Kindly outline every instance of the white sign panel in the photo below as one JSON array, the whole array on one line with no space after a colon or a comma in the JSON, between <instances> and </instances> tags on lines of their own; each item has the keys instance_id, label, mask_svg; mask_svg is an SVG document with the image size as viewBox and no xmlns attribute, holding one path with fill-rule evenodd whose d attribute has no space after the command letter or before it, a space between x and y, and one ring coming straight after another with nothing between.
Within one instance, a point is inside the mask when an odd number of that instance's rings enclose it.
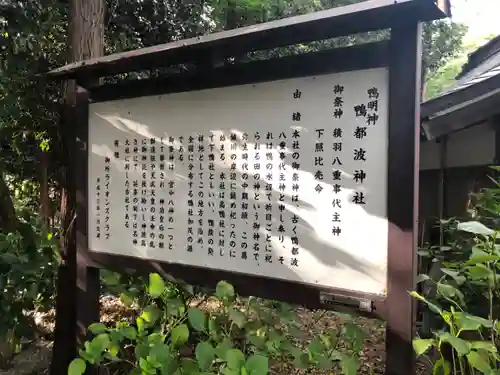
<instances>
[{"instance_id":1,"label":"white sign panel","mask_svg":"<svg viewBox=\"0 0 500 375\"><path fill-rule=\"evenodd\" d=\"M90 105L89 134L89 246L91 251L135 257L288 280L318 286L378 294L385 294L387 275L388 232L387 212L388 69L370 69L359 71L315 76L230 87L96 103Z\"/></svg>"}]
</instances>

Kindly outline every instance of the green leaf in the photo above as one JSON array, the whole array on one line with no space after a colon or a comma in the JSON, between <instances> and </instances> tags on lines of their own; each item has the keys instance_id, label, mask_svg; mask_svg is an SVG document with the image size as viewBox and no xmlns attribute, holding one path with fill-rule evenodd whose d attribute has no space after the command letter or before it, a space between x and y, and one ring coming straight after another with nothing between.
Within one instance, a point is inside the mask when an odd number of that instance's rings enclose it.
<instances>
[{"instance_id":1,"label":"green leaf","mask_svg":"<svg viewBox=\"0 0 500 375\"><path fill-rule=\"evenodd\" d=\"M249 375L265 375L269 372L269 367L268 358L262 355L256 354L250 356L246 362L244 366L247 371Z\"/></svg>"},{"instance_id":2,"label":"green leaf","mask_svg":"<svg viewBox=\"0 0 500 375\"><path fill-rule=\"evenodd\" d=\"M148 305L143 311L140 316L143 319L150 324L154 324L160 316L161 312L159 308L157 306L153 305Z\"/></svg>"},{"instance_id":3,"label":"green leaf","mask_svg":"<svg viewBox=\"0 0 500 375\"><path fill-rule=\"evenodd\" d=\"M151 297L155 298L160 297L163 293L165 289L165 283L161 276L157 273L150 273L149 276L149 281L148 292Z\"/></svg>"},{"instance_id":4,"label":"green leaf","mask_svg":"<svg viewBox=\"0 0 500 375\"><path fill-rule=\"evenodd\" d=\"M447 298L451 298L455 297L457 293L457 289L451 285L442 283L437 283L437 291L442 295Z\"/></svg>"},{"instance_id":5,"label":"green leaf","mask_svg":"<svg viewBox=\"0 0 500 375\"><path fill-rule=\"evenodd\" d=\"M123 336L130 340L135 340L137 337L137 331L135 328L135 327L130 326L128 327L123 327L121 330Z\"/></svg>"},{"instance_id":6,"label":"green leaf","mask_svg":"<svg viewBox=\"0 0 500 375\"><path fill-rule=\"evenodd\" d=\"M484 263L491 262L489 261L495 262L500 260L500 256L496 255L492 255L486 253L482 255L472 254L469 259L465 264L466 265L471 265Z\"/></svg>"},{"instance_id":7,"label":"green leaf","mask_svg":"<svg viewBox=\"0 0 500 375\"><path fill-rule=\"evenodd\" d=\"M149 352L149 357L150 357L155 361L157 361L162 364L169 359L170 359L171 355L170 347L167 344L158 342L152 346Z\"/></svg>"},{"instance_id":8,"label":"green leaf","mask_svg":"<svg viewBox=\"0 0 500 375\"><path fill-rule=\"evenodd\" d=\"M150 350L149 345L145 343L141 343L137 345L136 346L134 350L136 358L138 361L142 358L146 358L149 354Z\"/></svg>"},{"instance_id":9,"label":"green leaf","mask_svg":"<svg viewBox=\"0 0 500 375\"><path fill-rule=\"evenodd\" d=\"M414 340L413 341L413 347L417 357L420 356L425 353L435 344L435 340L431 339L416 339Z\"/></svg>"},{"instance_id":10,"label":"green leaf","mask_svg":"<svg viewBox=\"0 0 500 375\"><path fill-rule=\"evenodd\" d=\"M469 275L470 279L475 280L481 280L488 279L492 277L494 273L489 268L484 266L480 264L480 265L473 266L468 268Z\"/></svg>"},{"instance_id":11,"label":"green leaf","mask_svg":"<svg viewBox=\"0 0 500 375\"><path fill-rule=\"evenodd\" d=\"M221 331L219 322L217 318L218 317L210 317L208 320L208 330L210 338L215 341L219 341L221 335Z\"/></svg>"},{"instance_id":12,"label":"green leaf","mask_svg":"<svg viewBox=\"0 0 500 375\"><path fill-rule=\"evenodd\" d=\"M463 222L458 224L457 227L458 230L478 235L482 235L491 236L495 234L495 231L487 227L481 223L476 221L470 221L468 222Z\"/></svg>"},{"instance_id":13,"label":"green leaf","mask_svg":"<svg viewBox=\"0 0 500 375\"><path fill-rule=\"evenodd\" d=\"M165 336L159 332L154 332L147 336L147 341L149 345L154 344L163 344L165 340Z\"/></svg>"},{"instance_id":14,"label":"green leaf","mask_svg":"<svg viewBox=\"0 0 500 375\"><path fill-rule=\"evenodd\" d=\"M203 311L197 308L188 308L187 312L188 316L188 320L194 330L201 332L205 331L206 323L206 316Z\"/></svg>"},{"instance_id":15,"label":"green leaf","mask_svg":"<svg viewBox=\"0 0 500 375\"><path fill-rule=\"evenodd\" d=\"M431 277L426 274L419 274L417 277L416 282L417 284L425 281L432 280Z\"/></svg>"},{"instance_id":16,"label":"green leaf","mask_svg":"<svg viewBox=\"0 0 500 375\"><path fill-rule=\"evenodd\" d=\"M198 365L201 370L208 370L211 365L215 357L215 351L211 344L207 342L201 342L196 345L195 354Z\"/></svg>"},{"instance_id":17,"label":"green leaf","mask_svg":"<svg viewBox=\"0 0 500 375\"><path fill-rule=\"evenodd\" d=\"M352 348L356 353L362 350L364 345L364 341L367 335L363 329L355 322L346 322L343 328L345 335L350 343Z\"/></svg>"},{"instance_id":18,"label":"green leaf","mask_svg":"<svg viewBox=\"0 0 500 375\"><path fill-rule=\"evenodd\" d=\"M491 368L488 359L488 357L484 358L477 352L475 351L470 351L466 356L467 359L470 365L484 374L489 374L492 369Z\"/></svg>"},{"instance_id":19,"label":"green leaf","mask_svg":"<svg viewBox=\"0 0 500 375\"><path fill-rule=\"evenodd\" d=\"M216 288L216 292L215 293L216 297L222 300L227 300L229 301L233 299L235 295L235 293L234 289L232 285L225 281L221 281L217 284Z\"/></svg>"},{"instance_id":20,"label":"green leaf","mask_svg":"<svg viewBox=\"0 0 500 375\"><path fill-rule=\"evenodd\" d=\"M265 337L254 334L248 333L246 336L247 339L250 343L258 348L262 348L264 346L266 341Z\"/></svg>"},{"instance_id":21,"label":"green leaf","mask_svg":"<svg viewBox=\"0 0 500 375\"><path fill-rule=\"evenodd\" d=\"M344 355L343 355L341 360L340 363L343 375L356 375L359 367L359 363L357 359L352 356Z\"/></svg>"},{"instance_id":22,"label":"green leaf","mask_svg":"<svg viewBox=\"0 0 500 375\"><path fill-rule=\"evenodd\" d=\"M144 332L145 326L145 321L140 315L136 320L136 322L138 333L140 333Z\"/></svg>"},{"instance_id":23,"label":"green leaf","mask_svg":"<svg viewBox=\"0 0 500 375\"><path fill-rule=\"evenodd\" d=\"M83 375L86 369L86 365L85 361L80 358L75 358L70 364L68 368L68 375Z\"/></svg>"},{"instance_id":24,"label":"green leaf","mask_svg":"<svg viewBox=\"0 0 500 375\"><path fill-rule=\"evenodd\" d=\"M120 348L119 346L113 343L111 343L109 349L109 351L112 357L115 357L113 360L117 359L116 356L118 355Z\"/></svg>"},{"instance_id":25,"label":"green leaf","mask_svg":"<svg viewBox=\"0 0 500 375\"><path fill-rule=\"evenodd\" d=\"M438 359L440 360L437 360L433 367L433 375L450 375L451 373L451 367L449 363L447 362L442 358Z\"/></svg>"},{"instance_id":26,"label":"green leaf","mask_svg":"<svg viewBox=\"0 0 500 375\"><path fill-rule=\"evenodd\" d=\"M88 329L92 334L96 335L101 333L105 333L107 331L107 327L104 324L100 323L94 323L90 325Z\"/></svg>"},{"instance_id":27,"label":"green leaf","mask_svg":"<svg viewBox=\"0 0 500 375\"><path fill-rule=\"evenodd\" d=\"M446 268L442 268L441 271L445 274L453 278L458 285L462 285L466 280L466 277L462 275L457 271L450 269Z\"/></svg>"},{"instance_id":28,"label":"green leaf","mask_svg":"<svg viewBox=\"0 0 500 375\"><path fill-rule=\"evenodd\" d=\"M243 353L238 349L231 349L226 352L226 356L225 359L227 363L228 368L235 370L239 370L243 365L245 361L245 358Z\"/></svg>"},{"instance_id":29,"label":"green leaf","mask_svg":"<svg viewBox=\"0 0 500 375\"><path fill-rule=\"evenodd\" d=\"M455 323L460 331L477 331L482 327L489 328L493 328L493 322L487 319L465 313L459 312L454 313Z\"/></svg>"},{"instance_id":30,"label":"green leaf","mask_svg":"<svg viewBox=\"0 0 500 375\"><path fill-rule=\"evenodd\" d=\"M229 319L240 328L243 328L246 322L246 317L244 313L234 308L230 308L229 311Z\"/></svg>"},{"instance_id":31,"label":"green leaf","mask_svg":"<svg viewBox=\"0 0 500 375\"><path fill-rule=\"evenodd\" d=\"M131 307L134 301L134 297L130 295L125 293L121 293L119 297L121 302L126 306Z\"/></svg>"},{"instance_id":32,"label":"green leaf","mask_svg":"<svg viewBox=\"0 0 500 375\"><path fill-rule=\"evenodd\" d=\"M141 375L156 375L156 370L152 363L148 363L150 362L145 358L141 358L139 359L139 363L141 370L142 370Z\"/></svg>"},{"instance_id":33,"label":"green leaf","mask_svg":"<svg viewBox=\"0 0 500 375\"><path fill-rule=\"evenodd\" d=\"M119 275L113 272L108 271L102 276L104 284L108 286L116 286L120 284L120 280Z\"/></svg>"},{"instance_id":34,"label":"green leaf","mask_svg":"<svg viewBox=\"0 0 500 375\"><path fill-rule=\"evenodd\" d=\"M304 370L309 366L309 360L307 354L303 353L300 349L296 348L296 353L292 353L294 356L293 364L296 368Z\"/></svg>"},{"instance_id":35,"label":"green leaf","mask_svg":"<svg viewBox=\"0 0 500 375\"><path fill-rule=\"evenodd\" d=\"M177 371L179 367L179 363L177 359L173 356L171 352L169 352L169 356L163 361L161 369L161 374L164 375L172 375Z\"/></svg>"},{"instance_id":36,"label":"green leaf","mask_svg":"<svg viewBox=\"0 0 500 375\"><path fill-rule=\"evenodd\" d=\"M306 333L299 328L295 326L292 325L288 327L288 333L295 338L299 339L303 339L306 335Z\"/></svg>"},{"instance_id":37,"label":"green leaf","mask_svg":"<svg viewBox=\"0 0 500 375\"><path fill-rule=\"evenodd\" d=\"M308 352L310 353L311 357L312 358L313 358L317 355L322 353L325 349L325 346L320 337L317 336L309 343L308 348Z\"/></svg>"},{"instance_id":38,"label":"green leaf","mask_svg":"<svg viewBox=\"0 0 500 375\"><path fill-rule=\"evenodd\" d=\"M169 316L180 317L184 315L186 308L186 307L183 300L179 298L172 298L168 300L166 304L167 306L167 312Z\"/></svg>"},{"instance_id":39,"label":"green leaf","mask_svg":"<svg viewBox=\"0 0 500 375\"><path fill-rule=\"evenodd\" d=\"M492 353L496 353L497 351L497 349L495 345L489 341L471 341L471 348L477 350L484 350Z\"/></svg>"},{"instance_id":40,"label":"green leaf","mask_svg":"<svg viewBox=\"0 0 500 375\"><path fill-rule=\"evenodd\" d=\"M414 291L413 291L409 294L413 297L423 302L428 306L430 310L438 314L441 314L442 310L440 307L435 304L430 302L418 293Z\"/></svg>"},{"instance_id":41,"label":"green leaf","mask_svg":"<svg viewBox=\"0 0 500 375\"><path fill-rule=\"evenodd\" d=\"M109 348L110 342L109 335L105 333L101 333L96 336L91 342L91 347L101 352Z\"/></svg>"},{"instance_id":42,"label":"green leaf","mask_svg":"<svg viewBox=\"0 0 500 375\"><path fill-rule=\"evenodd\" d=\"M189 375L198 373L199 369L197 364L194 360L185 358L184 357L181 361L181 366L183 374Z\"/></svg>"},{"instance_id":43,"label":"green leaf","mask_svg":"<svg viewBox=\"0 0 500 375\"><path fill-rule=\"evenodd\" d=\"M221 359L225 360L226 356L226 353L233 348L232 342L227 338L224 338L217 346L215 350L216 355Z\"/></svg>"},{"instance_id":44,"label":"green leaf","mask_svg":"<svg viewBox=\"0 0 500 375\"><path fill-rule=\"evenodd\" d=\"M185 324L181 324L173 328L171 335L171 339L172 343L176 346L180 346L184 344L188 341L189 337L189 329L187 325Z\"/></svg>"},{"instance_id":45,"label":"green leaf","mask_svg":"<svg viewBox=\"0 0 500 375\"><path fill-rule=\"evenodd\" d=\"M438 335L438 338L443 342L448 342L456 351L459 356L463 356L469 353L471 349L471 345L469 342L462 339L454 336L447 332L443 332Z\"/></svg>"}]
</instances>

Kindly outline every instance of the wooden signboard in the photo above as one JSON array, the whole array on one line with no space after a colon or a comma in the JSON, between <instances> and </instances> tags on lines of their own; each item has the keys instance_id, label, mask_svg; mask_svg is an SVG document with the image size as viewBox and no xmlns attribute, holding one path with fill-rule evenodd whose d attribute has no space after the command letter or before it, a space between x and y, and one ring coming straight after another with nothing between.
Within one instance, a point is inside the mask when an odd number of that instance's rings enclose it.
<instances>
[{"instance_id":1,"label":"wooden signboard","mask_svg":"<svg viewBox=\"0 0 500 375\"><path fill-rule=\"evenodd\" d=\"M88 219L89 251L291 281L317 287L379 295L386 295L388 246L387 189L389 73L385 67L194 91L94 103L89 108Z\"/></svg>"}]
</instances>

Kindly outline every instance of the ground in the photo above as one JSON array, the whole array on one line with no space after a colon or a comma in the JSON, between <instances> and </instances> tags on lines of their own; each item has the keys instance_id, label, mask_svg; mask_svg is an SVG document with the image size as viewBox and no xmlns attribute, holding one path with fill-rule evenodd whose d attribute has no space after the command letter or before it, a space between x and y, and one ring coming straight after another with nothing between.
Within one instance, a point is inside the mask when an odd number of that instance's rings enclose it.
<instances>
[{"instance_id":1,"label":"ground","mask_svg":"<svg viewBox=\"0 0 500 375\"><path fill-rule=\"evenodd\" d=\"M369 334L361 360L362 367L357 375L373 375L384 374L385 360L385 327L382 322L364 318L358 318L358 322ZM52 343L48 341L32 342L22 353L15 358L13 367L8 370L0 370L0 375L37 375L48 374L47 369L50 362ZM304 345L318 333L337 324L338 320L333 314L326 312L325 317L321 319L319 324L307 324L315 320L316 313L300 308L297 311L302 317L306 327L312 327L304 341ZM105 298L101 302L102 322L115 321L133 313L116 299ZM47 332L53 329L54 312L36 317L38 322ZM275 375L288 374L303 374L284 364L273 370ZM426 372L423 364L419 364L419 373L422 374ZM322 374L326 372L317 371L312 374Z\"/></svg>"}]
</instances>

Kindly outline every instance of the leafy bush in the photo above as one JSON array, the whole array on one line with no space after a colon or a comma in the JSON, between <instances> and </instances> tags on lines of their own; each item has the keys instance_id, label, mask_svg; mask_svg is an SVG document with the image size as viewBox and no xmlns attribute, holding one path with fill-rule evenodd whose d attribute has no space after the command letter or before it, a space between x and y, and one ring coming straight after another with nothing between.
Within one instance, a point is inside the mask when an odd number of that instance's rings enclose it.
<instances>
[{"instance_id":1,"label":"leafy bush","mask_svg":"<svg viewBox=\"0 0 500 375\"><path fill-rule=\"evenodd\" d=\"M38 222L34 221L22 224L26 226L31 226L30 232L35 237L30 239L30 245L26 246L25 238L19 232L7 233L0 233L0 367L7 367L14 353L18 351L21 338L31 338L36 330L34 322L28 313L53 306L53 298L55 294L55 275L58 263L58 253L54 242L51 236L44 235Z\"/></svg>"},{"instance_id":2,"label":"leafy bush","mask_svg":"<svg viewBox=\"0 0 500 375\"><path fill-rule=\"evenodd\" d=\"M159 374L186 374L265 375L273 363L292 363L296 367L305 370L315 368L332 369L339 366L345 375L355 375L359 365L358 356L364 345L365 334L349 315L341 314L344 322L341 327L328 330L314 338L304 350L298 342L305 336L300 318L289 304L267 301L252 297L246 300L239 299L232 285L224 281L219 282L213 295L202 297L194 294L190 286L167 283L157 274L150 274L143 300L144 304L134 324L127 322L117 322L115 327L107 327L101 323L92 324L89 329L94 336L79 352L79 357L72 362L68 370L69 375L83 374L88 364L113 368L118 365L122 373L138 375ZM138 301L137 297L142 294L133 287L128 287L120 293L122 300L128 304ZM345 338L342 351L338 344ZM113 278L108 273L106 278L108 282Z\"/></svg>"},{"instance_id":3,"label":"leafy bush","mask_svg":"<svg viewBox=\"0 0 500 375\"><path fill-rule=\"evenodd\" d=\"M500 357L498 350L500 343L500 245L497 240L499 236L500 192L500 184L495 179L496 188L486 189L476 196L475 208L473 212L473 221L460 222L456 219L445 222L449 236L447 246L431 248L425 254L441 264L441 275L438 280L425 274L419 276L419 281L429 283L434 287L435 295L422 295L412 291L413 296L424 303L434 313L440 318L442 326L432 332L434 337L414 340L414 348L417 355L422 355L434 347L440 358L433 363L435 374L500 374ZM449 356L446 347L451 347Z\"/></svg>"}]
</instances>

